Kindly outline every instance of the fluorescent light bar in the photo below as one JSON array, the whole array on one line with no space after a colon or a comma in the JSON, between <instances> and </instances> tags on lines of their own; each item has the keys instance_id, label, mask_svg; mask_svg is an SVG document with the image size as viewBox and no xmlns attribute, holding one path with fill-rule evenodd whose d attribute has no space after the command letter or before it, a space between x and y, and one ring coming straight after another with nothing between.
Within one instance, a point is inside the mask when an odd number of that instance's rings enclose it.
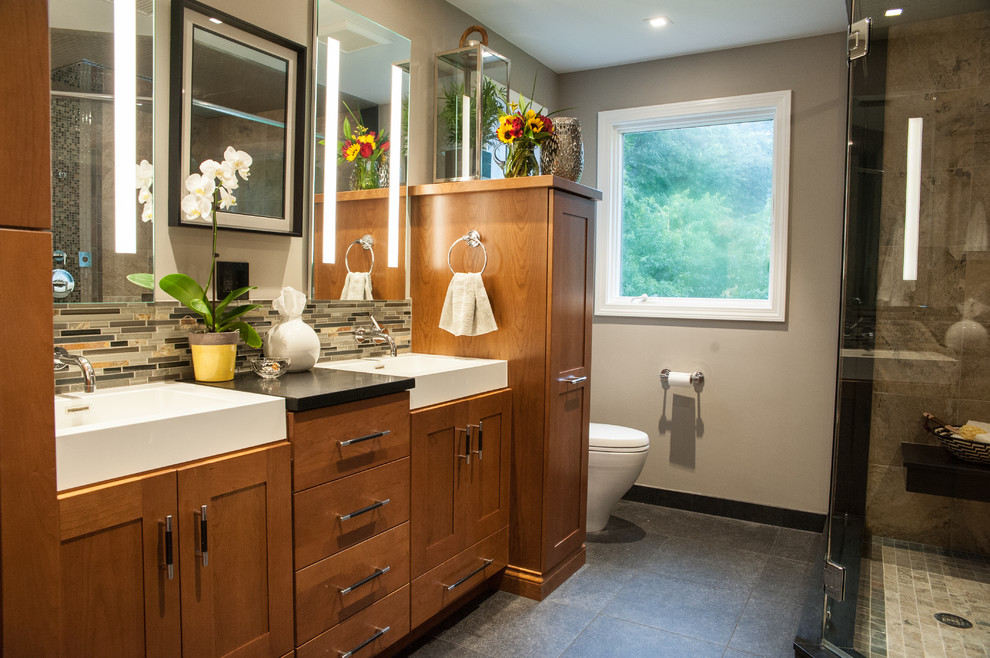
<instances>
[{"instance_id":1,"label":"fluorescent light bar","mask_svg":"<svg viewBox=\"0 0 990 658\"><path fill-rule=\"evenodd\" d=\"M471 146L469 143L470 135L470 98L466 95L462 97L462 127L461 150L461 178L467 178L470 176Z\"/></svg>"},{"instance_id":2,"label":"fluorescent light bar","mask_svg":"<svg viewBox=\"0 0 990 658\"><path fill-rule=\"evenodd\" d=\"M917 280L918 260L921 173L923 117L908 118L906 185L904 236L903 281Z\"/></svg>"},{"instance_id":3,"label":"fluorescent light bar","mask_svg":"<svg viewBox=\"0 0 990 658\"><path fill-rule=\"evenodd\" d=\"M658 28L666 26L672 22L665 16L658 16L652 18L644 19L651 27Z\"/></svg>"},{"instance_id":4,"label":"fluorescent light bar","mask_svg":"<svg viewBox=\"0 0 990 658\"><path fill-rule=\"evenodd\" d=\"M136 253L136 227L137 217L135 189L136 173L136 19L135 0L116 0L114 7L114 186L115 212L115 252L120 253Z\"/></svg>"},{"instance_id":5,"label":"fluorescent light bar","mask_svg":"<svg viewBox=\"0 0 990 658\"><path fill-rule=\"evenodd\" d=\"M396 268L399 264L399 190L401 174L401 159L403 141L401 116L402 112L402 70L397 66L391 65L391 101L390 125L389 170L387 256L387 267Z\"/></svg>"},{"instance_id":6,"label":"fluorescent light bar","mask_svg":"<svg viewBox=\"0 0 990 658\"><path fill-rule=\"evenodd\" d=\"M335 264L336 235L336 199L337 159L336 154L337 140L340 52L340 43L335 39L327 37L327 43L325 101L325 119L324 140L323 219L322 262L326 264Z\"/></svg>"},{"instance_id":7,"label":"fluorescent light bar","mask_svg":"<svg viewBox=\"0 0 990 658\"><path fill-rule=\"evenodd\" d=\"M904 10L900 8L896 8L894 9L890 9L886 10L885 15L887 17L893 17L900 16Z\"/></svg>"},{"instance_id":8,"label":"fluorescent light bar","mask_svg":"<svg viewBox=\"0 0 990 658\"><path fill-rule=\"evenodd\" d=\"M216 18L210 16L209 21L215 24L222 24L224 23L220 20Z\"/></svg>"}]
</instances>

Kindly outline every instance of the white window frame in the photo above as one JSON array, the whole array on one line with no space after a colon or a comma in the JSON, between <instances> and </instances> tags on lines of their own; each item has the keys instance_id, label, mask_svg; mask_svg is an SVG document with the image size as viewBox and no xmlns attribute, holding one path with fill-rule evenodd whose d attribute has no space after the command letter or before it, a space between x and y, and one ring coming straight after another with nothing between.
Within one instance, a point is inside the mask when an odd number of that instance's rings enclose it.
<instances>
[{"instance_id":1,"label":"white window frame","mask_svg":"<svg viewBox=\"0 0 990 658\"><path fill-rule=\"evenodd\" d=\"M598 184L603 194L600 219L597 227L595 315L606 316L649 317L784 322L786 313L787 240L790 139L790 90L598 112ZM767 300L651 297L629 297L620 295L622 215L622 143L624 134L669 129L733 123L773 119L772 198L769 293Z\"/></svg>"}]
</instances>

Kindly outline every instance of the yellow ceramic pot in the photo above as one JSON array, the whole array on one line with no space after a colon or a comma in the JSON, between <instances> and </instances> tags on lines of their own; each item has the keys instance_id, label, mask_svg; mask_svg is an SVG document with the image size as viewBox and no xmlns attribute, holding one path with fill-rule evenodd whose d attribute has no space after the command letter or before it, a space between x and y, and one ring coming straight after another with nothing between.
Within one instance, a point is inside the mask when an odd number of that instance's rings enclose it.
<instances>
[{"instance_id":1,"label":"yellow ceramic pot","mask_svg":"<svg viewBox=\"0 0 990 658\"><path fill-rule=\"evenodd\" d=\"M234 331L219 333L190 332L189 336L194 372L194 376L197 381L210 382L229 381L233 379L235 367L237 343L239 338L239 333Z\"/></svg>"}]
</instances>

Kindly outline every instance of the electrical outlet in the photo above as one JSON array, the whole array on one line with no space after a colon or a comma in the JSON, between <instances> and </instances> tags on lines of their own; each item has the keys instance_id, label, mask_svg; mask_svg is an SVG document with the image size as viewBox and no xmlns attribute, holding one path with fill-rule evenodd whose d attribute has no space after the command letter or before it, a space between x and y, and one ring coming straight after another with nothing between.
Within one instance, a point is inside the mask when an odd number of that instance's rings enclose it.
<instances>
[{"instance_id":1,"label":"electrical outlet","mask_svg":"<svg viewBox=\"0 0 990 658\"><path fill-rule=\"evenodd\" d=\"M232 291L240 288L249 286L249 264L245 262L229 262L217 261L217 299L222 300ZM237 299L247 299L248 293L246 292Z\"/></svg>"}]
</instances>

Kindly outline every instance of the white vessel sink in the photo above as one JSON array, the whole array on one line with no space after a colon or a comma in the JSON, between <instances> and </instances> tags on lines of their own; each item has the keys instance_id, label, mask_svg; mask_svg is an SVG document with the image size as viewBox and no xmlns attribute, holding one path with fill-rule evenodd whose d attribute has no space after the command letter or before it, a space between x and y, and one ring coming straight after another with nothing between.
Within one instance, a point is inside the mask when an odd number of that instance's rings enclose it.
<instances>
[{"instance_id":1,"label":"white vessel sink","mask_svg":"<svg viewBox=\"0 0 990 658\"><path fill-rule=\"evenodd\" d=\"M89 394L69 394L55 396L57 490L63 490L155 469L280 440L286 438L285 403L281 398L179 382L171 382L110 389Z\"/></svg>"},{"instance_id":2,"label":"white vessel sink","mask_svg":"<svg viewBox=\"0 0 990 658\"><path fill-rule=\"evenodd\" d=\"M499 360L412 353L404 353L393 357L382 357L324 362L316 366L322 368L372 373L415 378L415 386L410 391L410 408L414 409L507 387L507 361Z\"/></svg>"}]
</instances>

